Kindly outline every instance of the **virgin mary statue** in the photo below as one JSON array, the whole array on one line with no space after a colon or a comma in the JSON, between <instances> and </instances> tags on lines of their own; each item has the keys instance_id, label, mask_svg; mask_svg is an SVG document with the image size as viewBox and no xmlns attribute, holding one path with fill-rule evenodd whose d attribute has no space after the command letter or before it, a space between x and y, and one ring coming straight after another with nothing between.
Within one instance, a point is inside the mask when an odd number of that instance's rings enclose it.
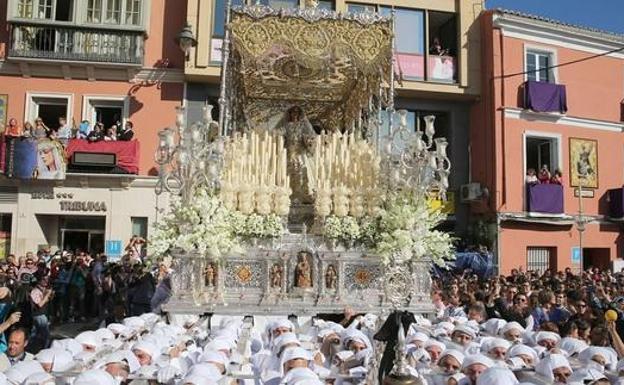
<instances>
[{"instance_id":1,"label":"virgin mary statue","mask_svg":"<svg viewBox=\"0 0 624 385\"><path fill-rule=\"evenodd\" d=\"M310 182L307 176L306 167L308 152L312 147L313 140L316 134L311 124L299 106L293 106L287 110L282 118L275 127L274 130L284 135L287 150L288 162L287 167L291 182L292 196L293 201L297 203L309 203L313 202Z\"/></svg>"}]
</instances>

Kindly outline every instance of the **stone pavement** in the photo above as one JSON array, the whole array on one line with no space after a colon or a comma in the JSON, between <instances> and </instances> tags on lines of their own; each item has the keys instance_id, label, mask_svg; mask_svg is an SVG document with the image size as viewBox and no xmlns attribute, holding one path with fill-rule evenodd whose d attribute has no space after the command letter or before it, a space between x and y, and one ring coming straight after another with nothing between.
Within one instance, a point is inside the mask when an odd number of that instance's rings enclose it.
<instances>
[{"instance_id":1,"label":"stone pavement","mask_svg":"<svg viewBox=\"0 0 624 385\"><path fill-rule=\"evenodd\" d=\"M72 338L84 331L91 330L96 330L99 326L94 322L75 322L73 323L68 323L57 325L51 326L51 339L53 340L57 339Z\"/></svg>"}]
</instances>

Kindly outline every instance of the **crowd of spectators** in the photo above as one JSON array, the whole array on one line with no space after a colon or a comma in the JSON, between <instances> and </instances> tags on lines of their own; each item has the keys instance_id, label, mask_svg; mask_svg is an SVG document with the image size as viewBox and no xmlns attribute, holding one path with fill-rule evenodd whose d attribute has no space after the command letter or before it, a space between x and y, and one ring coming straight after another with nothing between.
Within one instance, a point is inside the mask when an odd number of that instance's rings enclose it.
<instances>
[{"instance_id":1,"label":"crowd of spectators","mask_svg":"<svg viewBox=\"0 0 624 385\"><path fill-rule=\"evenodd\" d=\"M134 135L134 127L132 122L128 121L123 124L118 120L109 127L105 127L103 123L97 122L92 126L88 120L84 120L78 125L73 120L70 126L65 116L58 117L58 127L51 128L47 126L41 118L37 117L32 125L28 120L21 127L15 118L10 118L4 133L5 137L42 139L47 138L61 141L65 146L70 139L84 139L91 142L106 141L129 141L133 139Z\"/></svg>"},{"instance_id":2,"label":"crowd of spectators","mask_svg":"<svg viewBox=\"0 0 624 385\"><path fill-rule=\"evenodd\" d=\"M0 322L0 352L7 350L7 341L3 333L10 329L19 328L28 331L29 351L35 352L50 345L50 326L71 323L101 325L117 322L127 316L143 314L152 310L151 301L158 286L162 301L168 295L170 286L166 277L166 269L162 263L151 263L143 258L145 251L145 240L134 235L127 244L125 254L117 261L109 261L106 255L100 253L93 255L84 251L58 251L53 254L47 248L35 253L30 252L23 256L10 255L0 263Z\"/></svg>"},{"instance_id":3,"label":"crowd of spectators","mask_svg":"<svg viewBox=\"0 0 624 385\"><path fill-rule=\"evenodd\" d=\"M525 182L530 185L537 184L552 184L563 185L563 177L561 169L556 169L551 175L551 173L547 165L543 165L538 174L534 168L528 168L526 173Z\"/></svg>"}]
</instances>

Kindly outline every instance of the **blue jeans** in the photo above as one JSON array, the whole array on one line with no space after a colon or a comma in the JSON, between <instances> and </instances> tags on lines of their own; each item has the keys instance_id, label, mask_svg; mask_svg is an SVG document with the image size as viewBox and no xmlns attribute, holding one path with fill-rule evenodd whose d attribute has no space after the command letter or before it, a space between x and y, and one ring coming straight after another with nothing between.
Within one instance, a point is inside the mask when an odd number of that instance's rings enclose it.
<instances>
[{"instance_id":1,"label":"blue jeans","mask_svg":"<svg viewBox=\"0 0 624 385\"><path fill-rule=\"evenodd\" d=\"M31 334L31 341L37 343L42 349L48 347L49 339L50 336L49 323L47 316L44 314L33 316L33 328Z\"/></svg>"}]
</instances>

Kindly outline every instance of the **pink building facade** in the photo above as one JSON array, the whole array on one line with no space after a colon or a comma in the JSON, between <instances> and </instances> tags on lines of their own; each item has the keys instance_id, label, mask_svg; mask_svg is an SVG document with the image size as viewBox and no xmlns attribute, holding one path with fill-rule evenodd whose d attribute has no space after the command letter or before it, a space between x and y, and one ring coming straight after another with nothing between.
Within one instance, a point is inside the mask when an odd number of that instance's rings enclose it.
<instances>
[{"instance_id":1,"label":"pink building facade","mask_svg":"<svg viewBox=\"0 0 624 385\"><path fill-rule=\"evenodd\" d=\"M5 173L0 180L0 257L10 252L20 254L46 246L56 249L78 249L100 252L110 249L109 242L125 244L131 235L148 236L149 230L157 219L159 207L165 207L164 198L153 194L158 170L153 157L158 144L158 131L175 123L175 107L183 103L185 58L175 39L186 23L186 1L152 0L0 0L0 94L2 105L0 125L4 126L13 117L21 126L40 117L49 128L57 128L59 117L66 116L69 125L79 126L85 120L92 127L98 121L106 128L131 121L134 126L134 141L129 144L132 167L125 167L121 157L127 157L128 150L108 144L98 147L84 143L80 148L88 162L79 163L76 157L67 156L67 171L63 178L52 180L17 178Z\"/></svg>"},{"instance_id":2,"label":"pink building facade","mask_svg":"<svg viewBox=\"0 0 624 385\"><path fill-rule=\"evenodd\" d=\"M561 24L527 15L497 10L481 14L482 40L482 99L473 107L471 121L471 181L480 184L481 194L470 203L473 218L486 223L501 273L520 267L533 270L579 268L582 259L584 267L611 267L623 258L621 192L624 181L624 131L622 102L624 95L624 37ZM534 169L538 175L545 165L552 175L558 169L562 174L562 184L527 184L527 170ZM583 199L579 200L579 183ZM578 231L581 221L585 230Z\"/></svg>"}]
</instances>

